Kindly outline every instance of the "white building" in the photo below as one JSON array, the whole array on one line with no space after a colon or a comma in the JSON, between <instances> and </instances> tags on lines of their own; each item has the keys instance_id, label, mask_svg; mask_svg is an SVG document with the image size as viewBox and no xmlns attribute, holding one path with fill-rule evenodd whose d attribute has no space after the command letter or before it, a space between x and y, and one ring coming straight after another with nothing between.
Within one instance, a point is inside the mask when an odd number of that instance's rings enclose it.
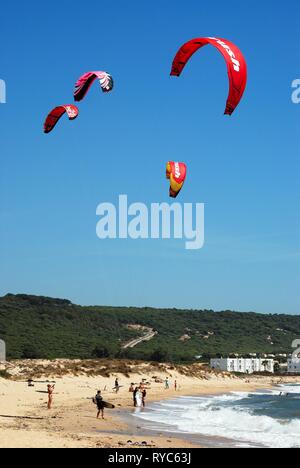
<instances>
[{"instance_id":1,"label":"white building","mask_svg":"<svg viewBox=\"0 0 300 468\"><path fill-rule=\"evenodd\" d=\"M210 365L212 369L224 371L242 373L247 374L251 374L255 372L265 372L274 373L274 359L256 358L249 359L241 358L221 358L219 359L211 359Z\"/></svg>"},{"instance_id":2,"label":"white building","mask_svg":"<svg viewBox=\"0 0 300 468\"><path fill-rule=\"evenodd\" d=\"M295 358L290 357L288 360L288 372L291 373L300 373L300 357L297 358L293 357Z\"/></svg>"}]
</instances>

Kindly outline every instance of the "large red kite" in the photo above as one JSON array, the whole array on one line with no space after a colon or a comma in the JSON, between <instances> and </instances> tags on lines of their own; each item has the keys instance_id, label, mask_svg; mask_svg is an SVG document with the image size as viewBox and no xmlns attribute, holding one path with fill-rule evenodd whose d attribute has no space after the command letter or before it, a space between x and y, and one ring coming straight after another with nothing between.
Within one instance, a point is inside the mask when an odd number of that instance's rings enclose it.
<instances>
[{"instance_id":1,"label":"large red kite","mask_svg":"<svg viewBox=\"0 0 300 468\"><path fill-rule=\"evenodd\" d=\"M213 37L206 38L196 38L184 44L177 53L174 59L172 67L171 76L179 76L187 63L194 53L204 46L210 44L219 50L225 59L227 66L230 86L229 93L226 105L225 114L231 115L240 102L246 87L247 79L247 65L244 56L237 46L227 40Z\"/></svg>"}]
</instances>

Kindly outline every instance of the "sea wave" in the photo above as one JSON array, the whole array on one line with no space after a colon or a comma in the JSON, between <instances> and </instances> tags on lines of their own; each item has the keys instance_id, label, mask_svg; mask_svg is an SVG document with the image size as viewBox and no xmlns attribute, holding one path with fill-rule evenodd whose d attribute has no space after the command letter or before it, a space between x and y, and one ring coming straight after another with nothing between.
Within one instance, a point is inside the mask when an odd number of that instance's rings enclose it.
<instances>
[{"instance_id":1,"label":"sea wave","mask_svg":"<svg viewBox=\"0 0 300 468\"><path fill-rule=\"evenodd\" d=\"M268 399L274 398L274 403L279 400L278 392L272 392L249 394L238 392L220 396L180 398L153 405L150 411L140 413L136 416L148 421L159 424L160 430L170 430L170 426L174 432L189 434L199 434L207 436L230 439L236 441L237 446L252 445L276 448L289 448L300 447L299 435L300 431L300 419L277 419L268 415L258 414L252 408L261 397ZM282 391L295 394L299 388L291 387L283 387Z\"/></svg>"}]
</instances>

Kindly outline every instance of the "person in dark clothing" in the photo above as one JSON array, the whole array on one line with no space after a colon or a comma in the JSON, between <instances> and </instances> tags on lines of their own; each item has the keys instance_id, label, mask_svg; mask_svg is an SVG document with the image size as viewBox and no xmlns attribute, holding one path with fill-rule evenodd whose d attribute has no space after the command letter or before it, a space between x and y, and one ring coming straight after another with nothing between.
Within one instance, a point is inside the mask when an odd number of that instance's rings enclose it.
<instances>
[{"instance_id":1,"label":"person in dark clothing","mask_svg":"<svg viewBox=\"0 0 300 468\"><path fill-rule=\"evenodd\" d=\"M142 404L144 408L145 406L146 398L147 394L146 389L143 389L142 392Z\"/></svg>"},{"instance_id":2,"label":"person in dark clothing","mask_svg":"<svg viewBox=\"0 0 300 468\"><path fill-rule=\"evenodd\" d=\"M136 395L139 389L138 388L137 386L134 390L133 395L134 407L138 406L137 405L136 399Z\"/></svg>"},{"instance_id":3,"label":"person in dark clothing","mask_svg":"<svg viewBox=\"0 0 300 468\"><path fill-rule=\"evenodd\" d=\"M103 398L101 394L101 391L98 391L97 394L94 399L94 403L97 405L98 411L97 416L97 418L98 420L101 413L102 419L104 419L104 405Z\"/></svg>"},{"instance_id":4,"label":"person in dark clothing","mask_svg":"<svg viewBox=\"0 0 300 468\"><path fill-rule=\"evenodd\" d=\"M115 383L115 389L116 393L118 393L120 388L119 382L118 378L116 378Z\"/></svg>"}]
</instances>

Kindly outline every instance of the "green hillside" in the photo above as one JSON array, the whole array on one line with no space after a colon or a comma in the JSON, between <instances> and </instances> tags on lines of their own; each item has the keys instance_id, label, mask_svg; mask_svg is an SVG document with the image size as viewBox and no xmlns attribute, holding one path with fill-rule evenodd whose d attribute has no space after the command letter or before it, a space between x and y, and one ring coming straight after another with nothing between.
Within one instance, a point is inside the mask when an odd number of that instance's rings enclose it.
<instances>
[{"instance_id":1,"label":"green hillside","mask_svg":"<svg viewBox=\"0 0 300 468\"><path fill-rule=\"evenodd\" d=\"M243 354L254 353L290 353L292 341L300 337L300 316L278 315L266 315L251 313L239 313L228 311L221 312L167 309L99 307L85 307L74 305L70 301L52 298L10 294L0 298L0 338L6 342L8 358L61 358L126 357L134 359L190 361L197 355L239 353ZM127 325L142 325L153 329L159 333L151 340L141 343L131 349L121 349L125 343L143 334L142 330L135 330Z\"/></svg>"}]
</instances>

